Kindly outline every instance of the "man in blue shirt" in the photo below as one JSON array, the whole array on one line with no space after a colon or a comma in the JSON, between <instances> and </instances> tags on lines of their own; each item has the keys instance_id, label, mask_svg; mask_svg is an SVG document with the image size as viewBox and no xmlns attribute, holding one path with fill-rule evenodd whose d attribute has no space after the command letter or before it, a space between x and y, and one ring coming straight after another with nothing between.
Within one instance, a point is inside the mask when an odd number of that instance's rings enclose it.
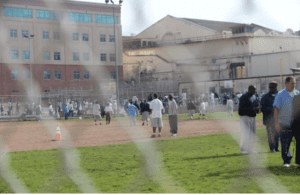
<instances>
[{"instance_id":1,"label":"man in blue shirt","mask_svg":"<svg viewBox=\"0 0 300 195\"><path fill-rule=\"evenodd\" d=\"M287 77L285 81L285 86L286 88L282 90L276 95L275 100L273 105L274 109L275 127L278 132L280 132L280 138L282 150L282 158L284 162L284 167L290 167L291 158L292 158L291 154L289 150L290 145L293 135L291 127L292 115L292 102L295 95L299 94L299 90L295 90L296 82L295 78L293 77Z\"/></svg>"},{"instance_id":2,"label":"man in blue shirt","mask_svg":"<svg viewBox=\"0 0 300 195\"><path fill-rule=\"evenodd\" d=\"M255 96L256 92L256 87L252 85L251 84L248 88L248 92L241 96L238 111L240 118L241 133L240 148L242 154L254 153L254 148L256 133L256 123L255 119L256 115L259 111L259 107L257 97Z\"/></svg>"},{"instance_id":3,"label":"man in blue shirt","mask_svg":"<svg viewBox=\"0 0 300 195\"><path fill-rule=\"evenodd\" d=\"M278 152L278 145L280 134L276 131L275 127L274 114L273 109L273 105L275 98L276 94L278 93L277 90L277 84L275 81L271 81L273 82L269 83L269 93L266 94L262 97L261 102L261 110L263 113L263 124L266 126L268 138L269 147L271 152Z\"/></svg>"},{"instance_id":4,"label":"man in blue shirt","mask_svg":"<svg viewBox=\"0 0 300 195\"><path fill-rule=\"evenodd\" d=\"M127 110L129 114L130 126L135 126L136 124L137 106L136 108L136 106L132 104L132 100L130 98L129 103L127 109Z\"/></svg>"}]
</instances>

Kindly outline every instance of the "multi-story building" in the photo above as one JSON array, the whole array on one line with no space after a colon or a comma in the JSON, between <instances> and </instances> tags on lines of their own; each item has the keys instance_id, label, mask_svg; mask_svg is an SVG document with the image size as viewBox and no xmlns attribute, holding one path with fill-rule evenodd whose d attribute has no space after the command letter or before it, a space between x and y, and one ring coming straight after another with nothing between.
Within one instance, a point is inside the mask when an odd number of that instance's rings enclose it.
<instances>
[{"instance_id":1,"label":"multi-story building","mask_svg":"<svg viewBox=\"0 0 300 195\"><path fill-rule=\"evenodd\" d=\"M116 77L115 60L117 60L119 79L123 78L122 43L120 6L101 3L92 3L76 1L36 0L3 0L0 4L0 30L1 34L0 61L0 95L23 94L29 91L31 84L31 69L32 73L33 87L36 93L40 93L51 90L64 89L99 89L103 90L113 83L114 85ZM116 25L114 35L114 20ZM115 41L116 43L116 53L115 50Z\"/></svg>"},{"instance_id":2,"label":"multi-story building","mask_svg":"<svg viewBox=\"0 0 300 195\"><path fill-rule=\"evenodd\" d=\"M135 80L136 83L143 83L143 75L149 75L151 78L146 78L145 82L151 82L152 86L156 82L166 83L166 81L172 80L169 87L157 91L162 93L167 92L168 88L179 94L183 92L199 94L214 91L223 93L227 91L234 90L238 92L247 90L248 84L254 84L256 83L259 91L266 91L268 79L261 79L258 81L240 82L239 80L256 77L258 78L269 77L279 75L292 74L291 68L300 67L300 41L299 36L295 36L292 30L288 30L285 32L280 32L255 24L248 24L173 17L168 15L134 37L124 37L123 42L124 52L123 56L124 64L124 72L125 80ZM176 91L173 90L173 85L177 87Z\"/></svg>"}]
</instances>

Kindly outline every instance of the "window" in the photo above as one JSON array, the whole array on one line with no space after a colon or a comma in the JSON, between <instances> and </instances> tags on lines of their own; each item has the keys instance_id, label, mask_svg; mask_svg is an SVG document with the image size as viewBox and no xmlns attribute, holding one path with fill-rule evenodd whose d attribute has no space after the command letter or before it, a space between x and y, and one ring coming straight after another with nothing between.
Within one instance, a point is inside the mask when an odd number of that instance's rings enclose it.
<instances>
[{"instance_id":1,"label":"window","mask_svg":"<svg viewBox=\"0 0 300 195\"><path fill-rule=\"evenodd\" d=\"M60 80L61 78L61 71L60 70L56 70L55 73L54 77L55 75L55 80Z\"/></svg>"},{"instance_id":2,"label":"window","mask_svg":"<svg viewBox=\"0 0 300 195\"><path fill-rule=\"evenodd\" d=\"M19 90L14 89L13 88L12 93L19 93Z\"/></svg>"},{"instance_id":3,"label":"window","mask_svg":"<svg viewBox=\"0 0 300 195\"><path fill-rule=\"evenodd\" d=\"M73 40L74 40L78 41L79 39L79 33L73 33Z\"/></svg>"},{"instance_id":4,"label":"window","mask_svg":"<svg viewBox=\"0 0 300 195\"><path fill-rule=\"evenodd\" d=\"M110 77L112 79L116 79L116 72L111 72Z\"/></svg>"},{"instance_id":5,"label":"window","mask_svg":"<svg viewBox=\"0 0 300 195\"><path fill-rule=\"evenodd\" d=\"M106 61L106 54L105 53L101 53L100 59L102 60L100 61Z\"/></svg>"},{"instance_id":6,"label":"window","mask_svg":"<svg viewBox=\"0 0 300 195\"><path fill-rule=\"evenodd\" d=\"M10 29L10 37L15 38L17 38L17 29Z\"/></svg>"},{"instance_id":7,"label":"window","mask_svg":"<svg viewBox=\"0 0 300 195\"><path fill-rule=\"evenodd\" d=\"M30 58L30 51L23 51L22 54L22 59L29 60Z\"/></svg>"},{"instance_id":8,"label":"window","mask_svg":"<svg viewBox=\"0 0 300 195\"><path fill-rule=\"evenodd\" d=\"M54 52L54 60L60 60L61 59L60 56L60 52Z\"/></svg>"},{"instance_id":9,"label":"window","mask_svg":"<svg viewBox=\"0 0 300 195\"><path fill-rule=\"evenodd\" d=\"M89 71L85 71L84 74L84 78L85 80L89 80L90 76Z\"/></svg>"},{"instance_id":10,"label":"window","mask_svg":"<svg viewBox=\"0 0 300 195\"><path fill-rule=\"evenodd\" d=\"M110 60L111 62L115 61L115 54L110 54Z\"/></svg>"},{"instance_id":11,"label":"window","mask_svg":"<svg viewBox=\"0 0 300 195\"><path fill-rule=\"evenodd\" d=\"M147 42L146 41L142 41L142 47L146 47L147 46Z\"/></svg>"},{"instance_id":12,"label":"window","mask_svg":"<svg viewBox=\"0 0 300 195\"><path fill-rule=\"evenodd\" d=\"M51 78L51 71L47 70L45 70L44 73L44 79L46 80L50 80Z\"/></svg>"},{"instance_id":13,"label":"window","mask_svg":"<svg viewBox=\"0 0 300 195\"><path fill-rule=\"evenodd\" d=\"M87 33L83 33L83 37L82 40L85 41L89 41L89 35Z\"/></svg>"},{"instance_id":14,"label":"window","mask_svg":"<svg viewBox=\"0 0 300 195\"><path fill-rule=\"evenodd\" d=\"M60 39L59 32L54 32L53 35L53 39L55 40L59 40Z\"/></svg>"},{"instance_id":15,"label":"window","mask_svg":"<svg viewBox=\"0 0 300 195\"><path fill-rule=\"evenodd\" d=\"M78 71L74 71L74 74L73 75L75 80L79 80L80 78L80 72Z\"/></svg>"},{"instance_id":16,"label":"window","mask_svg":"<svg viewBox=\"0 0 300 195\"><path fill-rule=\"evenodd\" d=\"M43 39L49 39L49 31L43 31Z\"/></svg>"},{"instance_id":17,"label":"window","mask_svg":"<svg viewBox=\"0 0 300 195\"><path fill-rule=\"evenodd\" d=\"M18 59L18 50L11 50L11 58L14 59Z\"/></svg>"},{"instance_id":18,"label":"window","mask_svg":"<svg viewBox=\"0 0 300 195\"><path fill-rule=\"evenodd\" d=\"M73 61L79 61L79 53L73 53Z\"/></svg>"},{"instance_id":19,"label":"window","mask_svg":"<svg viewBox=\"0 0 300 195\"><path fill-rule=\"evenodd\" d=\"M24 70L23 73L23 78L27 79L31 78L31 75L29 70Z\"/></svg>"},{"instance_id":20,"label":"window","mask_svg":"<svg viewBox=\"0 0 300 195\"><path fill-rule=\"evenodd\" d=\"M32 9L26 9L10 7L3 7L3 14L5 17L9 17L24 18L32 18Z\"/></svg>"},{"instance_id":21,"label":"window","mask_svg":"<svg viewBox=\"0 0 300 195\"><path fill-rule=\"evenodd\" d=\"M118 23L118 21L116 15L114 19L113 16L105 15L104 15L96 15L96 23L107 24L114 24L114 20L117 25Z\"/></svg>"},{"instance_id":22,"label":"window","mask_svg":"<svg viewBox=\"0 0 300 195\"><path fill-rule=\"evenodd\" d=\"M11 71L11 78L14 79L18 79L18 70L15 70Z\"/></svg>"},{"instance_id":23,"label":"window","mask_svg":"<svg viewBox=\"0 0 300 195\"><path fill-rule=\"evenodd\" d=\"M61 20L62 18L62 13L60 12L55 12L47 10L36 10L36 17L37 19L50 20Z\"/></svg>"},{"instance_id":24,"label":"window","mask_svg":"<svg viewBox=\"0 0 300 195\"><path fill-rule=\"evenodd\" d=\"M114 35L110 35L109 38L109 42L115 42L115 36Z\"/></svg>"},{"instance_id":25,"label":"window","mask_svg":"<svg viewBox=\"0 0 300 195\"><path fill-rule=\"evenodd\" d=\"M50 60L50 52L46 51L48 52L44 52L43 55L43 59L46 60Z\"/></svg>"},{"instance_id":26,"label":"window","mask_svg":"<svg viewBox=\"0 0 300 195\"><path fill-rule=\"evenodd\" d=\"M22 30L22 38L28 38L28 33L29 35L28 31L29 30Z\"/></svg>"},{"instance_id":27,"label":"window","mask_svg":"<svg viewBox=\"0 0 300 195\"><path fill-rule=\"evenodd\" d=\"M100 35L100 42L106 42L106 35Z\"/></svg>"},{"instance_id":28,"label":"window","mask_svg":"<svg viewBox=\"0 0 300 195\"><path fill-rule=\"evenodd\" d=\"M90 23L91 23L91 14L84 14L71 12L68 17L69 21L77 22Z\"/></svg>"},{"instance_id":29,"label":"window","mask_svg":"<svg viewBox=\"0 0 300 195\"><path fill-rule=\"evenodd\" d=\"M89 61L89 53L83 53L83 61Z\"/></svg>"},{"instance_id":30,"label":"window","mask_svg":"<svg viewBox=\"0 0 300 195\"><path fill-rule=\"evenodd\" d=\"M238 78L242 78L246 77L246 70L245 63L243 62L239 63L233 63L230 65L230 69L229 78L232 79Z\"/></svg>"}]
</instances>

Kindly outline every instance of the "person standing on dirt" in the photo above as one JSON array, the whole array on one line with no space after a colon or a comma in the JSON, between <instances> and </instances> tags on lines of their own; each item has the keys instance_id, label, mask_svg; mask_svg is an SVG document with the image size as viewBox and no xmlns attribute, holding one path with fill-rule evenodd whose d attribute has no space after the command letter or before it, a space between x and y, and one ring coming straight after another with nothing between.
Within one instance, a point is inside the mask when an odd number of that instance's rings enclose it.
<instances>
[{"instance_id":1,"label":"person standing on dirt","mask_svg":"<svg viewBox=\"0 0 300 195\"><path fill-rule=\"evenodd\" d=\"M195 114L196 107L193 101L189 100L187 105L187 109L189 113L190 119L193 120L193 117Z\"/></svg>"},{"instance_id":2,"label":"person standing on dirt","mask_svg":"<svg viewBox=\"0 0 300 195\"><path fill-rule=\"evenodd\" d=\"M254 148L256 132L256 123L255 118L257 113L259 113L259 105L255 95L256 93L256 88L253 84L248 87L248 92L245 94L241 96L238 111L239 116L240 114L240 124L241 130L240 149L242 153L243 154L254 153Z\"/></svg>"},{"instance_id":3,"label":"person standing on dirt","mask_svg":"<svg viewBox=\"0 0 300 195\"><path fill-rule=\"evenodd\" d=\"M106 125L109 125L111 120L111 116L113 109L111 103L107 103L107 105L105 107L104 112L105 110L106 120Z\"/></svg>"},{"instance_id":4,"label":"person standing on dirt","mask_svg":"<svg viewBox=\"0 0 300 195\"><path fill-rule=\"evenodd\" d=\"M200 102L199 113L199 119L201 119L201 115L204 120L206 117L206 111L207 107L205 102L203 101L205 100L200 100L201 104Z\"/></svg>"},{"instance_id":5,"label":"person standing on dirt","mask_svg":"<svg viewBox=\"0 0 300 195\"><path fill-rule=\"evenodd\" d=\"M93 106L93 116L94 114L93 118L94 116L95 125L97 125L97 120L99 121L99 125L101 125L101 118L102 120L100 113L101 113L101 109L99 103L98 105L98 101L95 101L95 104Z\"/></svg>"},{"instance_id":6,"label":"person standing on dirt","mask_svg":"<svg viewBox=\"0 0 300 195\"><path fill-rule=\"evenodd\" d=\"M127 109L129 116L130 126L136 126L136 117L138 109L137 108L134 104L133 106L132 100L130 98L129 103L127 107Z\"/></svg>"},{"instance_id":7,"label":"person standing on dirt","mask_svg":"<svg viewBox=\"0 0 300 195\"><path fill-rule=\"evenodd\" d=\"M269 147L271 152L278 152L278 146L280 134L276 131L275 126L274 111L273 104L276 96L278 92L277 89L277 84L275 81L271 81L273 82L269 83L269 93L266 94L262 97L261 102L261 110L263 114L263 123L266 127L267 130L268 140Z\"/></svg>"},{"instance_id":8,"label":"person standing on dirt","mask_svg":"<svg viewBox=\"0 0 300 195\"><path fill-rule=\"evenodd\" d=\"M158 98L158 97L157 93L154 93L153 98L154 96L154 100L152 100L150 104L150 108L152 111L151 127L153 128L153 133L151 137L154 138L156 137L156 129L157 127L159 132L158 137L162 136L161 135L161 131L163 126L162 115L162 111L164 108L162 103Z\"/></svg>"},{"instance_id":9,"label":"person standing on dirt","mask_svg":"<svg viewBox=\"0 0 300 195\"><path fill-rule=\"evenodd\" d=\"M17 101L16 106L16 112L18 116L19 114L19 105Z\"/></svg>"},{"instance_id":10,"label":"person standing on dirt","mask_svg":"<svg viewBox=\"0 0 300 195\"><path fill-rule=\"evenodd\" d=\"M143 121L142 125L143 127L146 121L148 126L149 119L149 115L151 111L150 108L150 104L146 102L146 100L143 101L145 102L141 102L140 107L141 108L142 120Z\"/></svg>"},{"instance_id":11,"label":"person standing on dirt","mask_svg":"<svg viewBox=\"0 0 300 195\"><path fill-rule=\"evenodd\" d=\"M294 135L293 136L292 125L292 105L294 96L299 94L299 90L295 90L296 82L295 78L290 76L285 79L285 89L281 90L276 96L273 104L274 110L275 127L278 132L280 132L281 150L282 158L284 162L283 167L287 167L286 168L290 167L290 163L292 158L292 156L289 150L290 144ZM299 128L298 126L297 129Z\"/></svg>"},{"instance_id":12,"label":"person standing on dirt","mask_svg":"<svg viewBox=\"0 0 300 195\"><path fill-rule=\"evenodd\" d=\"M176 136L178 131L178 107L176 102L173 97L173 94L169 94L168 98L169 100L169 117L168 115L169 119L170 131L171 136Z\"/></svg>"}]
</instances>

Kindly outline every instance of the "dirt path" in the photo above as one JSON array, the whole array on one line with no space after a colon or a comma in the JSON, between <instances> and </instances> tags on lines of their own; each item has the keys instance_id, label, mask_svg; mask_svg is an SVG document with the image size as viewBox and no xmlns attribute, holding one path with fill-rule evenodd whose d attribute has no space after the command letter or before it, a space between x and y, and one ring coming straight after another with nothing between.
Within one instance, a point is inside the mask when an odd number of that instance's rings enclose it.
<instances>
[{"instance_id":1,"label":"dirt path","mask_svg":"<svg viewBox=\"0 0 300 195\"><path fill-rule=\"evenodd\" d=\"M58 148L60 147L58 143L59 142L63 143L71 140L71 144L76 147L91 146L95 146L126 143L132 142L132 139L143 142L149 140L152 133L152 128L148 126L141 126L141 121L137 122L138 126L130 127L128 120L121 120L119 121L113 121L110 125L106 125L103 121L101 126L99 125L95 126L93 121L67 122L56 122L58 121L40 123L30 122L26 123L20 122L16 123L12 122L2 123L0 125L0 135L9 152L18 151L43 150L47 149ZM164 120L164 125L161 137L156 139L175 139L179 137L187 137L221 133L232 132L239 132L239 120L203 120L183 121L179 121L179 126L178 135L175 137L169 135L169 125L167 120ZM62 130L62 141L53 141L56 130L56 123L59 123ZM262 122L257 122L257 128L261 128L263 126Z\"/></svg>"}]
</instances>

